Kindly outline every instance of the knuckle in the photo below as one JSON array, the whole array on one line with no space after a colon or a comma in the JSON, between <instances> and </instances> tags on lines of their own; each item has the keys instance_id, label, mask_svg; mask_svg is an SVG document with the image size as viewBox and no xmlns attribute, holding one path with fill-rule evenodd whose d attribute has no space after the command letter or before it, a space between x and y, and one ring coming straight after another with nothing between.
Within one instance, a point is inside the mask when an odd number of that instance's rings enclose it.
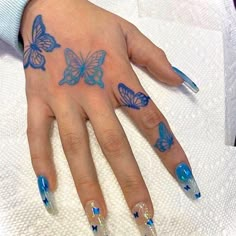
<instances>
[{"instance_id":1,"label":"knuckle","mask_svg":"<svg viewBox=\"0 0 236 236\"><path fill-rule=\"evenodd\" d=\"M108 155L116 156L117 157L121 154L123 147L125 144L125 136L119 133L121 132L114 130L108 130L104 132L101 145L104 152Z\"/></svg>"},{"instance_id":2,"label":"knuckle","mask_svg":"<svg viewBox=\"0 0 236 236\"><path fill-rule=\"evenodd\" d=\"M66 133L62 135L62 139L64 151L69 154L70 153L77 153L79 149L82 142L82 139L78 134L74 133L70 132L72 133Z\"/></svg>"},{"instance_id":3,"label":"knuckle","mask_svg":"<svg viewBox=\"0 0 236 236\"><path fill-rule=\"evenodd\" d=\"M125 20L124 22L126 27L125 26L127 33L133 34L132 33L136 32L140 31L139 30L135 25L130 22Z\"/></svg>"},{"instance_id":4,"label":"knuckle","mask_svg":"<svg viewBox=\"0 0 236 236\"><path fill-rule=\"evenodd\" d=\"M81 176L77 179L76 179L75 183L76 181L76 188L79 190L83 190L83 189L87 191L89 190L87 189L91 190L99 188L98 187L98 181L97 181L89 176L85 175L87 176Z\"/></svg>"},{"instance_id":5,"label":"knuckle","mask_svg":"<svg viewBox=\"0 0 236 236\"><path fill-rule=\"evenodd\" d=\"M141 191L141 182L139 177L135 176L130 176L126 177L125 181L122 186L122 187L124 194L130 194L137 193Z\"/></svg>"},{"instance_id":6,"label":"knuckle","mask_svg":"<svg viewBox=\"0 0 236 236\"><path fill-rule=\"evenodd\" d=\"M42 159L42 157L38 154L31 151L31 159L32 163L40 162Z\"/></svg>"},{"instance_id":7,"label":"knuckle","mask_svg":"<svg viewBox=\"0 0 236 236\"><path fill-rule=\"evenodd\" d=\"M164 118L162 114L155 109L151 109L147 110L143 115L142 120L143 125L146 130L149 130L155 128Z\"/></svg>"},{"instance_id":8,"label":"knuckle","mask_svg":"<svg viewBox=\"0 0 236 236\"><path fill-rule=\"evenodd\" d=\"M28 126L26 131L28 139L29 138L30 138L34 137L35 133L36 133L34 129L30 126Z\"/></svg>"},{"instance_id":9,"label":"knuckle","mask_svg":"<svg viewBox=\"0 0 236 236\"><path fill-rule=\"evenodd\" d=\"M158 53L161 58L166 57L166 55L164 51L160 48L158 48Z\"/></svg>"}]
</instances>

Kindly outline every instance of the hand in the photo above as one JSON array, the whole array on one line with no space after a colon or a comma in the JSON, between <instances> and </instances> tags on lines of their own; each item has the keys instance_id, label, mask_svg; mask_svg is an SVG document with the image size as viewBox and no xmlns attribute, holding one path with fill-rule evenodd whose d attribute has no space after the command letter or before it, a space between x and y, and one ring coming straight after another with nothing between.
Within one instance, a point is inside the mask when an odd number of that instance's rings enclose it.
<instances>
[{"instance_id":1,"label":"hand","mask_svg":"<svg viewBox=\"0 0 236 236\"><path fill-rule=\"evenodd\" d=\"M54 208L51 194L56 188L56 172L53 164L49 133L52 120L57 119L62 145L69 164L78 194L87 214L93 231L98 232L102 235L108 235L104 219L108 215L101 189L99 185L89 146L86 121L90 120L102 150L113 170L121 187L130 209L143 235L156 235L152 218L154 212L150 196L132 152L123 129L115 114L114 109L120 107L127 113L155 150L172 176L176 178L185 192L193 199L200 198L200 193L192 174L186 155L172 132L166 120L141 85L129 62L145 67L156 79L171 86L178 86L184 83L194 91L198 91L197 87L189 78L176 68L172 68L163 51L142 35L136 27L123 19L96 6L85 0L67 1L57 0L45 1L31 0L25 10L22 22L21 32L24 42L24 64L26 76L26 89L28 105L28 128L27 132L33 167L37 176L41 196L48 211L52 212Z\"/></svg>"}]
</instances>

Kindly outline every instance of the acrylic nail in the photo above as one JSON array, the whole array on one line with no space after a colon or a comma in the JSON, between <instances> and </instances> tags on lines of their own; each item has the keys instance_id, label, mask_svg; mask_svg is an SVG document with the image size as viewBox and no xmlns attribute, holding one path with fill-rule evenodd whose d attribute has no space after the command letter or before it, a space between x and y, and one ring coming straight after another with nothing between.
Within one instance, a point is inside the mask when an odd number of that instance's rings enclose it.
<instances>
[{"instance_id":1,"label":"acrylic nail","mask_svg":"<svg viewBox=\"0 0 236 236\"><path fill-rule=\"evenodd\" d=\"M88 218L89 222L90 223L92 232L97 236L108 236L108 232L106 228L105 220L102 214L101 209L99 205L96 201L90 201L86 204L85 209L85 211Z\"/></svg>"},{"instance_id":2,"label":"acrylic nail","mask_svg":"<svg viewBox=\"0 0 236 236\"><path fill-rule=\"evenodd\" d=\"M56 210L54 206L53 194L50 191L49 187L49 183L46 177L42 176L38 176L38 186L41 197L45 207L50 214L52 214L56 213Z\"/></svg>"},{"instance_id":3,"label":"acrylic nail","mask_svg":"<svg viewBox=\"0 0 236 236\"><path fill-rule=\"evenodd\" d=\"M175 172L176 174L177 179L181 187L188 197L194 200L197 199L201 198L201 194L197 184L194 178L191 170L188 165L184 163L180 163L176 168Z\"/></svg>"},{"instance_id":4,"label":"acrylic nail","mask_svg":"<svg viewBox=\"0 0 236 236\"><path fill-rule=\"evenodd\" d=\"M172 67L173 70L181 77L184 82L183 82L186 87L187 87L195 93L199 92L199 89L197 85L185 74L181 71L175 67Z\"/></svg>"},{"instance_id":5,"label":"acrylic nail","mask_svg":"<svg viewBox=\"0 0 236 236\"><path fill-rule=\"evenodd\" d=\"M157 235L154 224L153 219L152 219L148 208L146 204L142 202L140 202L133 207L132 212L132 213L137 224L139 228L140 232L142 236L155 236Z\"/></svg>"}]
</instances>

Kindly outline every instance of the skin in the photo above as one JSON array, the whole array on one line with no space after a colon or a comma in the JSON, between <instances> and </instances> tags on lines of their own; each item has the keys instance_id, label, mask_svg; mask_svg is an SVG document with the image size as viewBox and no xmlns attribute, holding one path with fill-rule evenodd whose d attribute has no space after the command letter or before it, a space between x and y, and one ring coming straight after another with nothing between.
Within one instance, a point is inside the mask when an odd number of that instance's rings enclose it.
<instances>
[{"instance_id":1,"label":"skin","mask_svg":"<svg viewBox=\"0 0 236 236\"><path fill-rule=\"evenodd\" d=\"M137 65L145 67L156 79L171 86L178 86L182 84L182 79L172 70L164 52L143 35L135 26L123 19L94 5L86 0L73 0L69 1L57 0L44 1L40 0L31 0L25 10L22 21L21 34L26 45L31 38L32 24L37 15L42 15L48 32L55 37L61 48L56 49L51 53L44 54L46 60L45 71L29 68L25 70L26 78L26 90L28 105L28 128L27 132L33 168L37 176L42 175L46 176L50 184L51 192L56 190L56 174L54 166L50 141L50 128L53 120L57 119L62 145L70 167L77 191L83 206L90 200L95 200L100 204L103 215L106 216L107 210L101 189L99 185L89 146L86 120L90 121L102 150L118 180L130 209L139 202L145 202L153 216L153 208L150 196L130 147L123 129L116 116L114 110L120 106L120 95L117 87L119 83L123 83L134 91L148 95L142 87L130 64L132 62ZM82 80L75 86L59 86L58 82L62 79L66 64L63 50L67 47L78 53L85 55L90 51L105 50L107 55L103 65L105 89L101 89L97 86L90 86ZM124 110L136 125L140 131L153 147L158 137L157 127L160 122L164 122L170 131L170 128L166 120L151 99L147 106L137 110L122 106ZM174 172L177 165L181 162L189 163L185 153L174 136L174 143L170 150L163 152L154 149L171 175L175 176Z\"/></svg>"}]
</instances>

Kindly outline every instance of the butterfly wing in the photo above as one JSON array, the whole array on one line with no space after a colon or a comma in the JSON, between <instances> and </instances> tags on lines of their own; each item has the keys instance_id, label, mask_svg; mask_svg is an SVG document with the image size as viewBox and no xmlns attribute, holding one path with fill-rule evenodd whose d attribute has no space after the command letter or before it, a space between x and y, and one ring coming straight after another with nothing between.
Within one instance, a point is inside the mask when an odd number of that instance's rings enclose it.
<instances>
[{"instance_id":1,"label":"butterfly wing","mask_svg":"<svg viewBox=\"0 0 236 236\"><path fill-rule=\"evenodd\" d=\"M121 96L121 101L123 104L125 106L136 109L140 109L134 102L135 93L132 90L122 83L121 83L118 85L118 89Z\"/></svg>"},{"instance_id":2,"label":"butterfly wing","mask_svg":"<svg viewBox=\"0 0 236 236\"><path fill-rule=\"evenodd\" d=\"M160 137L157 141L155 145L155 147L156 147L162 152L169 150L173 143L174 143L173 140L173 136L168 130L163 122L162 121L159 125L159 133Z\"/></svg>"},{"instance_id":3,"label":"butterfly wing","mask_svg":"<svg viewBox=\"0 0 236 236\"><path fill-rule=\"evenodd\" d=\"M29 65L34 68L36 69L40 69L45 70L45 62L46 64L45 57L41 54L40 53L40 52L35 50L31 50L31 52L29 58Z\"/></svg>"},{"instance_id":4,"label":"butterfly wing","mask_svg":"<svg viewBox=\"0 0 236 236\"><path fill-rule=\"evenodd\" d=\"M104 88L104 84L102 80L103 74L103 72L101 68L96 68L96 70L94 70L93 74L89 75L89 74L85 72L85 82L90 85L94 85L96 84L100 86L98 87Z\"/></svg>"},{"instance_id":5,"label":"butterfly wing","mask_svg":"<svg viewBox=\"0 0 236 236\"><path fill-rule=\"evenodd\" d=\"M65 48L65 55L67 66L66 70L65 70L63 79L59 82L59 85L62 85L66 83L70 85L74 85L78 83L82 75L80 70L83 64L83 60L78 57L71 49L67 48L66 50Z\"/></svg>"},{"instance_id":6,"label":"butterfly wing","mask_svg":"<svg viewBox=\"0 0 236 236\"><path fill-rule=\"evenodd\" d=\"M36 39L36 43L39 49L41 50L41 49L47 52L52 52L55 48L59 48L60 46L56 41L54 37L49 34L48 35L47 33L43 35Z\"/></svg>"},{"instance_id":7,"label":"butterfly wing","mask_svg":"<svg viewBox=\"0 0 236 236\"><path fill-rule=\"evenodd\" d=\"M41 49L47 52L52 52L55 48L60 47L59 43L58 45L54 37L47 33L46 34L46 29L44 24L42 20L42 16L40 15L38 16L37 16L33 24L32 36L32 40L34 44L36 44L39 49L41 50Z\"/></svg>"},{"instance_id":8,"label":"butterfly wing","mask_svg":"<svg viewBox=\"0 0 236 236\"><path fill-rule=\"evenodd\" d=\"M28 49L24 51L24 55L23 59L24 69L25 69L29 66L30 62L30 58L32 51L32 50L29 46Z\"/></svg>"},{"instance_id":9,"label":"butterfly wing","mask_svg":"<svg viewBox=\"0 0 236 236\"><path fill-rule=\"evenodd\" d=\"M43 25L42 16L40 15L36 17L33 23L32 35L32 39L33 43L36 43L37 38L38 39L45 34L46 29L44 23Z\"/></svg>"},{"instance_id":10,"label":"butterfly wing","mask_svg":"<svg viewBox=\"0 0 236 236\"><path fill-rule=\"evenodd\" d=\"M142 108L140 107L145 107L148 103L150 98L151 97L147 96L141 92L137 92L139 93L135 94L134 99L134 103L137 107Z\"/></svg>"},{"instance_id":11,"label":"butterfly wing","mask_svg":"<svg viewBox=\"0 0 236 236\"><path fill-rule=\"evenodd\" d=\"M156 143L155 146L155 147L159 149L159 151L164 152L170 149L170 148L173 143L173 141L171 142L169 142L165 139L163 139L159 138Z\"/></svg>"},{"instance_id":12,"label":"butterfly wing","mask_svg":"<svg viewBox=\"0 0 236 236\"><path fill-rule=\"evenodd\" d=\"M84 74L85 82L91 85L95 85L96 84L100 86L102 89L104 86L104 84L102 80L103 75L103 71L101 67L101 66L104 62L106 54L107 53L103 50L101 50L94 52L94 53L86 58L85 63L85 69Z\"/></svg>"}]
</instances>

